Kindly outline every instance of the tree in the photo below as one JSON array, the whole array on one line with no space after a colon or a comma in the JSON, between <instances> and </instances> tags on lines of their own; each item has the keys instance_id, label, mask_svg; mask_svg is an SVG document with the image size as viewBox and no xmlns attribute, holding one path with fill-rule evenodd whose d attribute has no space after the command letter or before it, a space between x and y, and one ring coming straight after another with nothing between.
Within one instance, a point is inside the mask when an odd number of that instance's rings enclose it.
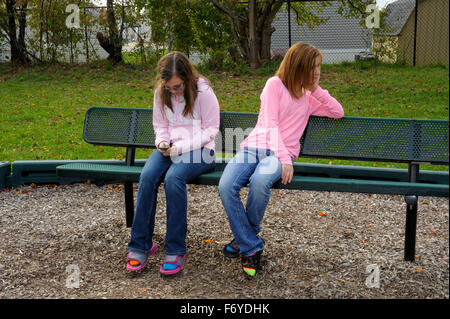
<instances>
[{"instance_id":1,"label":"tree","mask_svg":"<svg viewBox=\"0 0 450 319\"><path fill-rule=\"evenodd\" d=\"M246 2L235 0L211 0L216 8L229 19L231 26L231 32L235 41L239 46L240 52L251 68L256 68L270 61L271 57L270 47L272 34L275 30L272 24L276 15L287 1L281 0L250 0ZM324 7L331 5L331 1L312 1L306 4L301 2L292 2L291 7L296 15L297 24L307 24L310 28L322 23L327 20L317 16L316 13L322 11ZM370 3L374 3L376 0L340 0L339 14L348 17L361 17L365 15L365 7Z\"/></svg>"},{"instance_id":2,"label":"tree","mask_svg":"<svg viewBox=\"0 0 450 319\"><path fill-rule=\"evenodd\" d=\"M144 8L152 31L152 43L158 48L163 47L169 51L176 50L186 53L189 56L193 51L205 54L209 54L210 58L215 60L213 64L221 67L221 53L225 52L232 47L233 38L229 33L230 26L228 21L215 7L211 2L202 0L135 0L138 5L137 12Z\"/></svg>"},{"instance_id":3,"label":"tree","mask_svg":"<svg viewBox=\"0 0 450 319\"><path fill-rule=\"evenodd\" d=\"M104 36L102 32L97 32L97 38L101 46L105 51L109 53L108 59L115 63L121 62L123 60L122 55L122 38L124 22L122 18L122 26L120 32L117 26L114 8L114 0L107 0L107 6L105 18L108 31L108 36ZM122 8L123 11L123 5Z\"/></svg>"},{"instance_id":4,"label":"tree","mask_svg":"<svg viewBox=\"0 0 450 319\"><path fill-rule=\"evenodd\" d=\"M231 32L240 49L242 55L252 68L258 68L262 63L270 60L270 38L274 30L272 23L275 16L282 6L284 1L278 0L260 1L254 0L250 0L247 5L243 5L233 0L211 0L216 8L229 19L231 27Z\"/></svg>"},{"instance_id":5,"label":"tree","mask_svg":"<svg viewBox=\"0 0 450 319\"><path fill-rule=\"evenodd\" d=\"M6 0L6 6L3 8L3 0L0 9L0 30L6 37L9 41L11 54L11 62L15 64L19 64L23 65L28 64L31 62L27 54L25 42L26 12L28 4L28 1L24 0ZM19 26L19 32L17 35L17 28L16 19L18 20Z\"/></svg>"}]
</instances>

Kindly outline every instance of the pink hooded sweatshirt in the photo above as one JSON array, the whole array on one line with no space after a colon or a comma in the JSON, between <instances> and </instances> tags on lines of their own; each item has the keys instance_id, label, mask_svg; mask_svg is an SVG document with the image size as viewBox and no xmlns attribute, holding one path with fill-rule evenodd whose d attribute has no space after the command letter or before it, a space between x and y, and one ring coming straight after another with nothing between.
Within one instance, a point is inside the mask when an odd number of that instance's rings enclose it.
<instances>
[{"instance_id":1,"label":"pink hooded sweatshirt","mask_svg":"<svg viewBox=\"0 0 450 319\"><path fill-rule=\"evenodd\" d=\"M260 97L261 103L257 124L251 133L240 145L240 148L249 147L272 150L279 159L282 164L292 164L292 160L298 157L300 149L300 139L306 127L310 115L334 118L340 118L344 116L344 111L340 103L329 94L328 91L319 87L313 92L307 91L304 95L297 99L293 98L279 77L275 76L268 79Z\"/></svg>"},{"instance_id":2,"label":"pink hooded sweatshirt","mask_svg":"<svg viewBox=\"0 0 450 319\"><path fill-rule=\"evenodd\" d=\"M183 117L183 111L186 103L177 101L172 95L171 99L173 112L166 106L163 106L157 90L154 95L153 122L154 130L156 135L155 144L157 147L163 140L176 146L179 154L202 148L203 147L215 150L215 144L214 139L219 130L220 120L220 111L218 101L212 89L204 78L199 78L197 83L198 89L198 95L194 103L193 118L189 116Z\"/></svg>"}]
</instances>

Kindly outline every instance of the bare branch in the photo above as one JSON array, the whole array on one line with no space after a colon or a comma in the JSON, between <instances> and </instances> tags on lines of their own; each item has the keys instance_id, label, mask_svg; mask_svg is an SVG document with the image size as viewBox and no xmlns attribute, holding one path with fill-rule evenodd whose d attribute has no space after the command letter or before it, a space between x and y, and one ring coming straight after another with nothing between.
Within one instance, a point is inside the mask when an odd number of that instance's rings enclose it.
<instances>
[{"instance_id":1,"label":"bare branch","mask_svg":"<svg viewBox=\"0 0 450 319\"><path fill-rule=\"evenodd\" d=\"M217 9L218 9L223 13L230 17L232 17L234 16L233 11L229 9L224 6L217 0L211 0L211 1Z\"/></svg>"}]
</instances>

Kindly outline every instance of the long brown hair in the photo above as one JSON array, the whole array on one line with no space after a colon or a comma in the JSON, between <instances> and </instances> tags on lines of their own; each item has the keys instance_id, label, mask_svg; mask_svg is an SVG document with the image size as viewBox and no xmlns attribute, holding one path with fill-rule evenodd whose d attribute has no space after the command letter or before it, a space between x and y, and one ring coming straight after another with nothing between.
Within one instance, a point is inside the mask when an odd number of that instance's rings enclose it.
<instances>
[{"instance_id":1,"label":"long brown hair","mask_svg":"<svg viewBox=\"0 0 450 319\"><path fill-rule=\"evenodd\" d=\"M316 58L320 57L320 64L322 61L322 54L318 49L304 42L298 42L289 48L275 75L279 77L288 90L291 96L295 98L301 97L304 93L305 89L310 89L314 82L314 67L316 62Z\"/></svg>"},{"instance_id":2,"label":"long brown hair","mask_svg":"<svg viewBox=\"0 0 450 319\"><path fill-rule=\"evenodd\" d=\"M193 116L194 103L198 93L197 83L199 75L194 66L190 62L188 58L181 52L176 51L172 51L161 58L158 63L157 68L157 80L155 88L159 93L160 98L163 104L167 106L172 111L173 111L171 99L171 93L163 89L165 85L173 76L177 76L183 81L184 87L184 97L186 104L183 113L183 117L188 115Z\"/></svg>"}]
</instances>

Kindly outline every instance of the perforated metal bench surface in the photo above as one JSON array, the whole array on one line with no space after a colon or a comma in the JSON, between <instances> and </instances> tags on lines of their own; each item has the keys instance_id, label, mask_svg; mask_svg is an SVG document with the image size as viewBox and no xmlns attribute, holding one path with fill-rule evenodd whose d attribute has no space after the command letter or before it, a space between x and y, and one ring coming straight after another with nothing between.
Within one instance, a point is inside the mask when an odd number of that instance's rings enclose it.
<instances>
[{"instance_id":1,"label":"perforated metal bench surface","mask_svg":"<svg viewBox=\"0 0 450 319\"><path fill-rule=\"evenodd\" d=\"M375 161L442 164L448 165L448 121L438 120L419 120L346 117L337 120L323 117L311 117L301 141L302 146L300 156ZM153 130L151 109L144 109L93 107L87 111L84 126L84 140L90 144L128 147L132 150L139 147L148 148L154 148L155 135ZM257 113L244 113L222 112L220 131L215 140L217 152L236 152L241 142L251 131L257 121ZM85 178L126 181L137 181L139 170L118 169L116 165L109 167L105 164L100 166L92 166L76 164L68 164L57 168L58 174L65 177L71 174L85 175ZM354 182L356 191L371 191L369 188L357 189L360 185ZM339 190L339 188L330 188L330 190Z\"/></svg>"},{"instance_id":2,"label":"perforated metal bench surface","mask_svg":"<svg viewBox=\"0 0 450 319\"><path fill-rule=\"evenodd\" d=\"M309 157L319 157L347 159L385 161L396 162L421 162L448 165L448 132L449 122L444 120L401 119L346 117L337 120L324 117L311 117L302 139L300 156ZM88 110L85 117L84 138L88 143L101 145L154 148L155 135L153 130L151 109L109 108L94 107ZM248 113L222 112L220 132L216 139L216 149L228 152L237 150L241 141L248 135L257 122L257 113Z\"/></svg>"},{"instance_id":3,"label":"perforated metal bench surface","mask_svg":"<svg viewBox=\"0 0 450 319\"><path fill-rule=\"evenodd\" d=\"M274 188L389 194L405 195L407 200L407 218L405 248L405 260L414 260L415 222L417 211L417 196L449 196L448 172L435 173L419 172L419 164L423 163L448 165L448 120L425 120L348 117L337 119L321 117L311 117L302 137L300 157L311 157L368 161L401 162L409 164L409 175L394 173L396 169L376 169L369 167L351 167L335 166L318 170L302 163L295 163L293 182L286 185L276 182ZM135 148L154 148L155 135L153 129L151 109L92 107L86 113L84 127L84 138L86 142L97 145L121 146L127 148L127 159L125 165L73 163L57 167L57 175L67 177L82 177L95 180L121 182L125 183L127 226L131 226L134 211L132 183L138 181L142 167L134 166ZM221 112L221 122L220 131L216 138L216 152L236 152L241 142L257 123L258 115L254 113ZM215 171L200 176L191 183L213 185L218 184L226 161L219 160Z\"/></svg>"},{"instance_id":4,"label":"perforated metal bench surface","mask_svg":"<svg viewBox=\"0 0 450 319\"><path fill-rule=\"evenodd\" d=\"M346 117L337 120L323 117L311 117L301 141L301 156L346 159L387 161L392 162L448 164L448 121L438 120L419 120ZM91 144L127 147L132 152L136 147L155 148L151 109L143 109L94 107L87 110L84 127L84 139ZM314 176L319 178L307 178L295 176L292 184L284 186L277 182L273 187L280 188L294 188L314 190L347 191L357 192L448 196L448 184L422 182L418 178L419 185L392 180L389 175L382 174L373 182L360 177L356 178L348 173L346 178L331 179L323 186L323 179L331 176ZM58 176L74 176L107 181L138 182L141 169L128 163L130 167L104 164L86 164L74 163L57 167ZM257 113L244 113L222 112L220 131L216 138L216 151L233 152L237 151L241 142L250 132L257 122ZM223 166L217 166L218 174L212 174L198 180L206 180L210 183L218 183Z\"/></svg>"}]
</instances>

